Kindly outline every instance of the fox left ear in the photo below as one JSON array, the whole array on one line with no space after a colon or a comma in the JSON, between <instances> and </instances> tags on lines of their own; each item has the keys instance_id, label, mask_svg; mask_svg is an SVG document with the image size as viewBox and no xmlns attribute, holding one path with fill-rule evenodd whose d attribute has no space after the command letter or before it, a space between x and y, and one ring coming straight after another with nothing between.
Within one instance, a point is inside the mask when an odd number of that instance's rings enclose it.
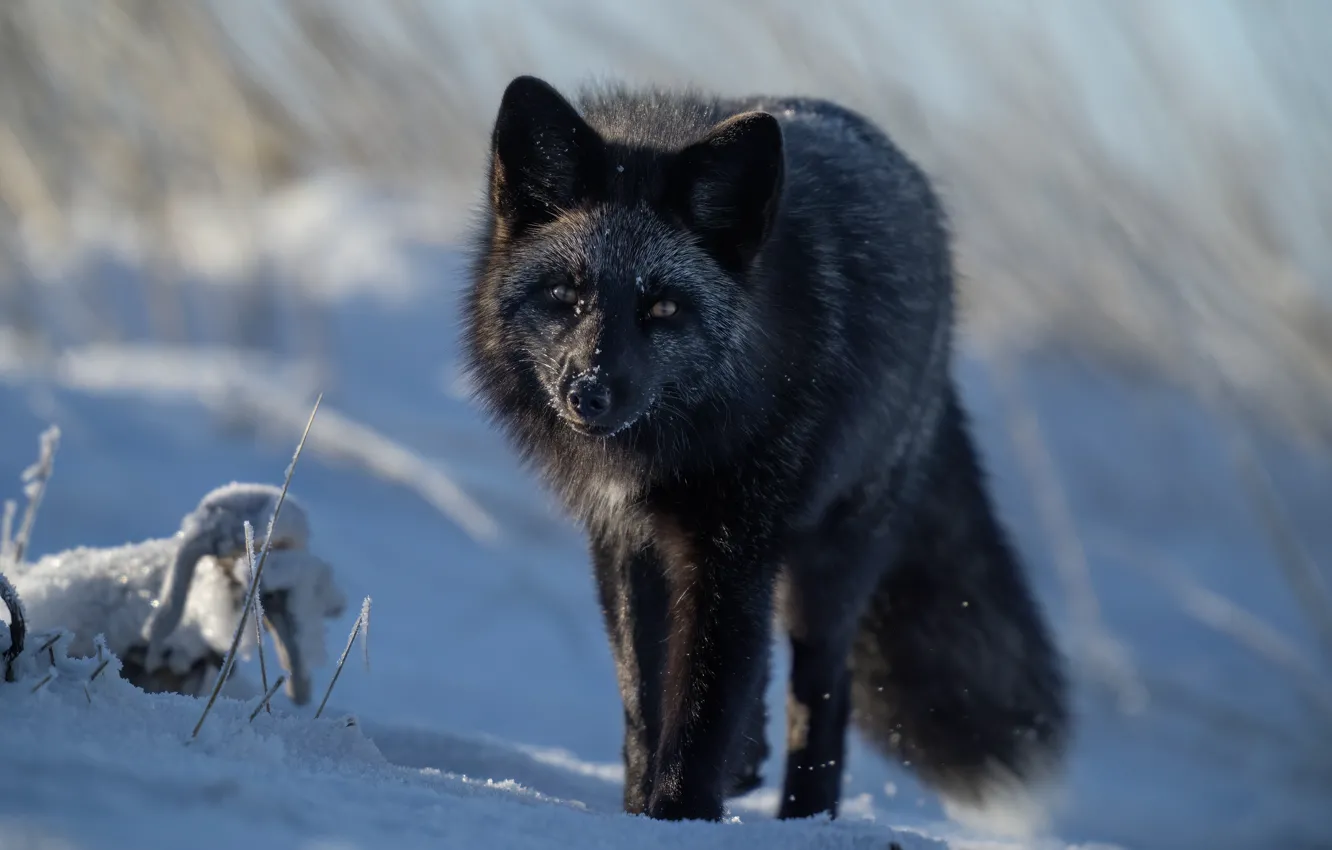
<instances>
[{"instance_id":1,"label":"fox left ear","mask_svg":"<svg viewBox=\"0 0 1332 850\"><path fill-rule=\"evenodd\" d=\"M766 112L753 111L740 114L719 123L702 139L679 152L669 184L674 207L690 228L700 235L710 251L726 268L739 273L751 262L768 237L779 204L785 171L782 129L775 118Z\"/></svg>"},{"instance_id":2,"label":"fox left ear","mask_svg":"<svg viewBox=\"0 0 1332 850\"><path fill-rule=\"evenodd\" d=\"M492 134L490 197L492 210L512 233L549 221L594 190L604 152L604 142L569 102L547 82L532 76L520 76L511 81L503 94Z\"/></svg>"}]
</instances>

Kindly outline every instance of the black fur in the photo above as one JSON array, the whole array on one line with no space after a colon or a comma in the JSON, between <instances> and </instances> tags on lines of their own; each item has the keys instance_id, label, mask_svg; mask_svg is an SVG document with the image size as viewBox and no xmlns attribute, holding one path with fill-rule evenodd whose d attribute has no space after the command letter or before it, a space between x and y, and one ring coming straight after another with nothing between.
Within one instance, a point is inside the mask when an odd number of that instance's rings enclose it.
<instances>
[{"instance_id":1,"label":"black fur","mask_svg":"<svg viewBox=\"0 0 1332 850\"><path fill-rule=\"evenodd\" d=\"M584 93L578 109L537 78L520 77L508 85L494 125L488 206L479 231L463 327L468 365L482 402L586 529L624 704L625 809L660 818L720 818L725 797L758 785L773 613L780 614L791 642L787 758L781 817L836 813L848 719L949 796L978 801L999 774L1033 781L1058 764L1069 725L1061 664L1013 552L994 515L949 370L955 287L945 217L925 176L866 118L815 98L722 100L692 94L610 88Z\"/></svg>"}]
</instances>

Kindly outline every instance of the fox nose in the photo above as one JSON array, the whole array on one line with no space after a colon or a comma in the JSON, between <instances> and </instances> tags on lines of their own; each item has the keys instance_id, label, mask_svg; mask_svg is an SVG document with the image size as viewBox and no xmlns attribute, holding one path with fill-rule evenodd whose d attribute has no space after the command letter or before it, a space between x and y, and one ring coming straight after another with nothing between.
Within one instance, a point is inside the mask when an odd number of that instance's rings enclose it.
<instances>
[{"instance_id":1,"label":"fox nose","mask_svg":"<svg viewBox=\"0 0 1332 850\"><path fill-rule=\"evenodd\" d=\"M611 397L609 389L606 385L592 377L580 377L572 382L566 398L569 409L583 421L589 424L595 423L607 414L611 406Z\"/></svg>"}]
</instances>

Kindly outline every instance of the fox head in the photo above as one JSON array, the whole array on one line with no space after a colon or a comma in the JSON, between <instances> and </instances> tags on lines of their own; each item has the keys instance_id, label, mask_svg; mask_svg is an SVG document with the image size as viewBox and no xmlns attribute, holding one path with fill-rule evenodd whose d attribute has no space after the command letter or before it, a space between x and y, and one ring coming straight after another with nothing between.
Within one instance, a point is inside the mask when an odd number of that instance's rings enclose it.
<instances>
[{"instance_id":1,"label":"fox head","mask_svg":"<svg viewBox=\"0 0 1332 850\"><path fill-rule=\"evenodd\" d=\"M523 75L510 82L503 95L492 132L487 208L465 328L473 374L483 397L509 417L527 417L527 424L604 440L632 441L635 435L661 446L661 429L697 429L702 407L721 412L731 394L744 394L752 384L753 348L760 343L764 294L756 279L761 251L773 230L784 181L783 135L776 118L764 112L748 112L718 121L687 115L656 136L634 122L658 120L627 111L598 132L569 101L543 80Z\"/></svg>"}]
</instances>

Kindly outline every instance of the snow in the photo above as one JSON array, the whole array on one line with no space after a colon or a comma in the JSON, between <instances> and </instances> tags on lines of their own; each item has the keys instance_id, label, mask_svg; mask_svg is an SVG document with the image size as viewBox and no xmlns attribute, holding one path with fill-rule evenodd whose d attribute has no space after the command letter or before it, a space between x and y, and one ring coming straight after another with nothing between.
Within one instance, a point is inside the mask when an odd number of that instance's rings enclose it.
<instances>
[{"instance_id":1,"label":"snow","mask_svg":"<svg viewBox=\"0 0 1332 850\"><path fill-rule=\"evenodd\" d=\"M39 670L0 688L5 767L0 773L0 846L81 848L274 847L633 847L918 848L1157 850L1319 846L1331 828L1332 752L1327 749L1327 666L1232 456L1237 437L1261 460L1299 541L1312 554L1332 551L1324 510L1332 460L1309 447L1252 426L1143 376L1120 375L1067 351L1042 350L1001 363L967 348L957 368L1001 505L1056 626L1077 680L1078 734L1049 837L1004 837L1005 810L957 821L909 773L854 742L848 755L844 816L836 822L775 823L781 760L783 676L773 677L766 786L731 805L726 824L662 824L620 814L620 706L582 542L463 393L457 377L456 309L461 263L451 248L378 240L385 267L421 275L399 301L328 293L328 362L311 365L278 353L159 345L144 337L99 345L67 343L45 362L0 357L0 487L15 491L47 424L61 426L61 453L35 528L30 558L80 546L107 547L165 536L208 490L229 481L279 481L319 388L327 391L291 487L349 599L375 598L375 665L347 664L320 719L280 694L250 722L254 701L221 698L194 741L201 699L140 693L106 671L83 692L90 662L59 656L60 674L33 693ZM324 641L338 647L361 612L349 609L325 626ZM227 286L190 289L204 313L230 296ZM339 232L357 217L299 211ZM312 681L321 696L337 658L327 652ZM111 275L97 281L126 298Z\"/></svg>"},{"instance_id":2,"label":"snow","mask_svg":"<svg viewBox=\"0 0 1332 850\"><path fill-rule=\"evenodd\" d=\"M158 608L164 582L186 540L196 535L213 543L208 548L227 556L204 555L193 572L179 625L170 633L161 649L169 652L171 670L183 674L192 663L213 653L226 654L239 621L240 603L236 590L247 586L248 564L233 554L240 551L238 540L242 518L234 513L248 503L271 511L276 489L234 482L214 489L179 523L181 534L107 547L78 546L47 555L33 562L7 566L8 576L25 606L29 629L67 628L74 634L68 648L73 655L88 656L94 652L94 638L103 638L112 652L123 653L143 641L144 626ZM299 505L289 501L278 519L273 539L288 547L270 552L263 577L264 592L285 591L284 610L294 625L290 648L304 664L317 666L326 660L323 618L339 615L346 603L329 563L304 548L308 541L307 518ZM240 647L246 658L255 648L255 632L245 630Z\"/></svg>"},{"instance_id":3,"label":"snow","mask_svg":"<svg viewBox=\"0 0 1332 850\"><path fill-rule=\"evenodd\" d=\"M362 847L471 847L489 839L510 848L615 847L641 841L641 822L603 813L614 797L612 780L584 779L586 804L558 799L514 781L472 777L441 772L467 744L443 735L398 733L380 747L343 716L312 719L261 713L250 722L250 703L220 701L196 741L189 739L201 702L173 695L144 695L120 680L103 675L84 695L77 671L68 671L35 694L6 693L0 704L0 721L7 731L6 774L25 777L22 800L14 799L15 784L6 783L4 846L33 846L40 838L55 846L187 846L203 849L241 846ZM753 830L774 847L880 848L883 830L851 822L786 834L771 824L711 828L695 825L657 826L657 846L727 847L740 829ZM539 755L495 745L491 761L535 776L544 764ZM903 837L903 850L937 846L933 841Z\"/></svg>"},{"instance_id":4,"label":"snow","mask_svg":"<svg viewBox=\"0 0 1332 850\"><path fill-rule=\"evenodd\" d=\"M25 603L30 629L70 628L76 635L69 651L82 657L93 653L93 637L104 635L113 650L123 652L140 640L140 634L161 588L164 575L174 561L178 547L173 539L149 540L121 547L95 548L80 547L56 553L13 571L10 577ZM198 581L190 585L190 600L180 629L173 633L166 647L185 664L176 672L183 672L189 662L205 656L210 650L225 652L236 621L231 611L214 601L230 598L230 583L209 557L198 571Z\"/></svg>"}]
</instances>

